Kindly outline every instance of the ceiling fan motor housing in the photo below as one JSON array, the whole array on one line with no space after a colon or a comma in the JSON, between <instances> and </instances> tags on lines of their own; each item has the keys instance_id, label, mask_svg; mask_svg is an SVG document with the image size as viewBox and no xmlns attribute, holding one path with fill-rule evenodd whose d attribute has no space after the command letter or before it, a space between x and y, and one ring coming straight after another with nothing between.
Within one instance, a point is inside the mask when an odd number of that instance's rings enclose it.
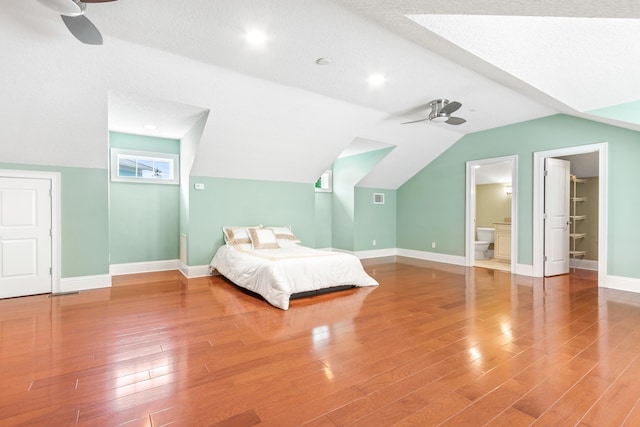
<instances>
[{"instance_id":1,"label":"ceiling fan motor housing","mask_svg":"<svg viewBox=\"0 0 640 427\"><path fill-rule=\"evenodd\" d=\"M440 111L450 102L446 99L437 99L439 100L434 100L429 103L430 108L431 106L431 111L429 115L429 120L435 122L445 122L449 117L448 113Z\"/></svg>"}]
</instances>

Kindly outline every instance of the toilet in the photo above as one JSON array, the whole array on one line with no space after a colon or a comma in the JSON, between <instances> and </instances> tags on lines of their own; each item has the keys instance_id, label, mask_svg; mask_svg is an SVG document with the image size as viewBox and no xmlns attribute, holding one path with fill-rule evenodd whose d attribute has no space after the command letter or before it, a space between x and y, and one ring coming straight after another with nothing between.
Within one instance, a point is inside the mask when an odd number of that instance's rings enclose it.
<instances>
[{"instance_id":1,"label":"toilet","mask_svg":"<svg viewBox=\"0 0 640 427\"><path fill-rule=\"evenodd\" d=\"M475 259L491 259L490 252L488 249L490 244L494 242L494 228L488 228L478 227L476 231L477 240L475 242Z\"/></svg>"}]
</instances>

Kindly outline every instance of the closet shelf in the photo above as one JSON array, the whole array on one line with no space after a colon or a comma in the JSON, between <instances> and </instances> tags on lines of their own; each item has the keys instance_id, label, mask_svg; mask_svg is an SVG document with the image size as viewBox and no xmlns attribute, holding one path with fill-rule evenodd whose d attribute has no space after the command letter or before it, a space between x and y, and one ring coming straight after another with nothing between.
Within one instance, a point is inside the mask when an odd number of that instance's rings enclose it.
<instances>
[{"instance_id":1,"label":"closet shelf","mask_svg":"<svg viewBox=\"0 0 640 427\"><path fill-rule=\"evenodd\" d=\"M581 240L586 237L586 233L577 231L584 226L584 223L577 224L582 220L586 220L586 214L578 214L578 211L584 209L585 205L581 202L586 202L587 198L584 196L578 196L579 188L578 184L586 183L587 179L578 178L574 175L570 175L571 186L570 205L570 230L569 234L570 242L570 247L569 254L570 258L582 257L586 256L586 250L577 250L577 247L584 244L585 240Z\"/></svg>"}]
</instances>

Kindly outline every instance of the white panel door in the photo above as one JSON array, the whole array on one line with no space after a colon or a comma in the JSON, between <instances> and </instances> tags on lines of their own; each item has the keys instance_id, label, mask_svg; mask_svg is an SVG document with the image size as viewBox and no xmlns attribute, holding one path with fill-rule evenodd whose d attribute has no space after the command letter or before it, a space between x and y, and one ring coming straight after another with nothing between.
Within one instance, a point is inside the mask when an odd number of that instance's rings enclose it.
<instances>
[{"instance_id":1,"label":"white panel door","mask_svg":"<svg viewBox=\"0 0 640 427\"><path fill-rule=\"evenodd\" d=\"M570 161L548 158L545 161L545 256L544 276L551 276L569 273L569 216L570 194Z\"/></svg>"},{"instance_id":2,"label":"white panel door","mask_svg":"<svg viewBox=\"0 0 640 427\"><path fill-rule=\"evenodd\" d=\"M0 177L0 298L47 293L52 292L52 278L51 274L52 258L52 245L51 238L52 220L50 191L52 182L48 179L14 178Z\"/></svg>"}]
</instances>

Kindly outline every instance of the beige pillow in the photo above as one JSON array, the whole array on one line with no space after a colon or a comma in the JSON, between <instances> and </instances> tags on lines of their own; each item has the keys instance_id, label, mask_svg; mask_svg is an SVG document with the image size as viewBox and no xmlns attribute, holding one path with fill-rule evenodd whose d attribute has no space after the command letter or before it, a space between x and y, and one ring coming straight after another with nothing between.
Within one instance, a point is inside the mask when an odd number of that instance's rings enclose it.
<instances>
[{"instance_id":1,"label":"beige pillow","mask_svg":"<svg viewBox=\"0 0 640 427\"><path fill-rule=\"evenodd\" d=\"M251 227L237 226L224 226L223 231L225 243L228 245L233 245L245 243L251 243L248 229Z\"/></svg>"},{"instance_id":2,"label":"beige pillow","mask_svg":"<svg viewBox=\"0 0 640 427\"><path fill-rule=\"evenodd\" d=\"M277 242L276 236L272 230L267 228L262 229L254 228L248 229L252 245L254 249L276 249L280 247Z\"/></svg>"}]
</instances>

